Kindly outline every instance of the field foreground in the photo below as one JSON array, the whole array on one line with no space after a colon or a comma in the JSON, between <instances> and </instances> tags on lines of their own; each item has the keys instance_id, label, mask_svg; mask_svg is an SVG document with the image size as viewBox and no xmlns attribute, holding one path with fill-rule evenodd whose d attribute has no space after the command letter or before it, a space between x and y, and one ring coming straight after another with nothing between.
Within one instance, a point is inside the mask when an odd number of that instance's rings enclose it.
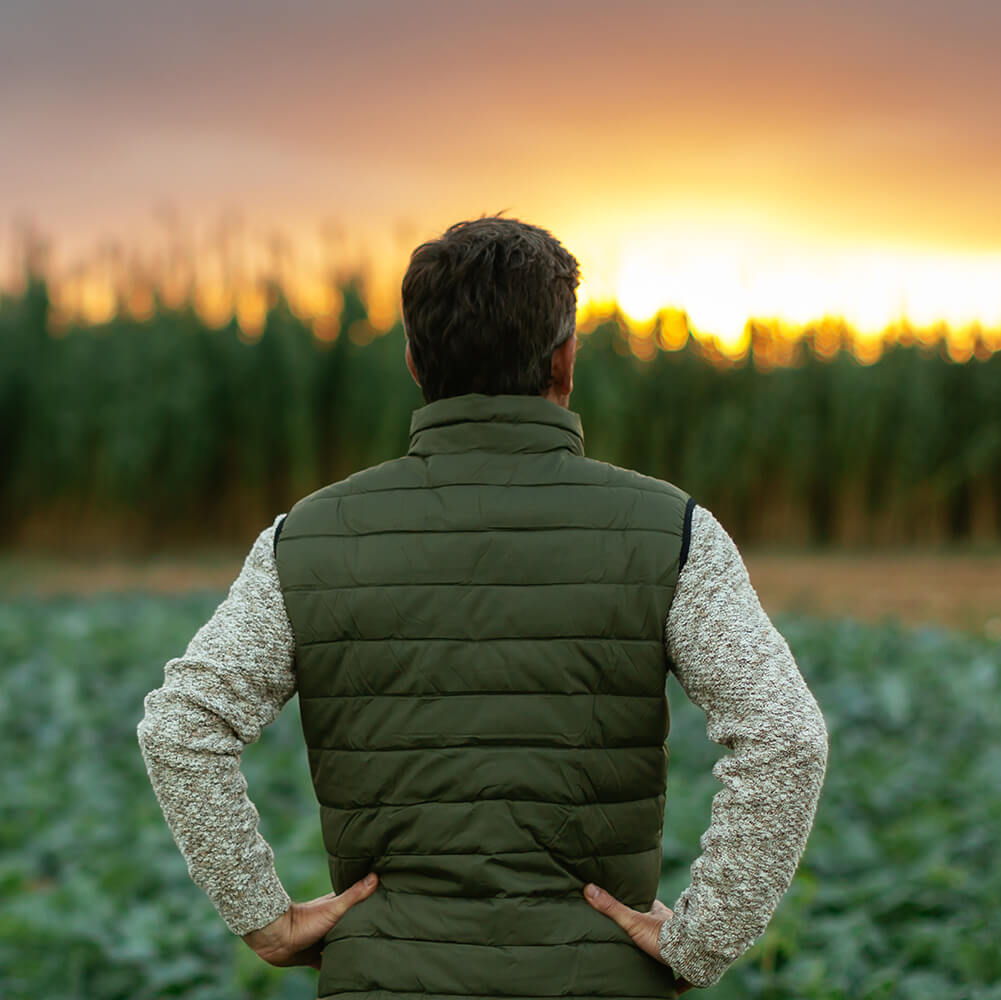
<instances>
[{"instance_id":1,"label":"field foreground","mask_svg":"<svg viewBox=\"0 0 1001 1000\"><path fill-rule=\"evenodd\" d=\"M982 636L929 627L906 629L781 614L777 619L827 719L831 745L828 775L811 839L795 880L764 935L705 998L715 1000L760 997L769 1000L1001 1000L1001 914L1001 872L996 863L996 835L1000 825L1001 647ZM311 997L315 982L313 972L273 970L261 963L228 931L187 875L149 786L134 737L144 694L161 683L165 659L177 655L223 594L216 590L192 594L7 599L0 606L0 756L7 764L0 834L0 995L9 1000L41 996L85 1000L124 1000ZM294 897L305 898L328 890L316 812L294 704L289 706L243 759L251 795L261 812L261 830L275 848L279 874ZM659 897L670 905L685 886L718 788L710 769L723 750L706 739L703 718L671 680L671 756ZM217 571L228 581L233 566Z\"/></svg>"}]
</instances>

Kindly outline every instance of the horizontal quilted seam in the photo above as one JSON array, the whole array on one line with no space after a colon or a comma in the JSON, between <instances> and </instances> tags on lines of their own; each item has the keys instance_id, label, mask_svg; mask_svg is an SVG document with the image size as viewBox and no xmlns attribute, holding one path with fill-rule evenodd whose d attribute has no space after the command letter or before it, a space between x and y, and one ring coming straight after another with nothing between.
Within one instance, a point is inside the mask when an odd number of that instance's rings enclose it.
<instances>
[{"instance_id":1,"label":"horizontal quilted seam","mask_svg":"<svg viewBox=\"0 0 1001 1000\"><path fill-rule=\"evenodd\" d=\"M370 861L377 857L383 860L392 857L402 858L409 857L461 857L478 856L496 858L512 855L544 855L555 854L563 860L570 861L583 861L593 857L593 854L575 855L560 851L556 847L545 849L508 850L488 851L442 851L420 852L385 851L376 855L369 853L354 855L337 854L341 861ZM659 841L655 845L631 851L602 851L602 857L624 857L663 851L662 845Z\"/></svg>"},{"instance_id":2,"label":"horizontal quilted seam","mask_svg":"<svg viewBox=\"0 0 1001 1000\"><path fill-rule=\"evenodd\" d=\"M478 1000L511 1000L509 995L493 993L473 993L451 994L438 992L386 990L374 991L350 991L338 990L336 994L320 994L317 1000L354 1000L359 997L368 1000L392 1000L397 997L408 996L434 997L434 1000L463 1000L469 996ZM652 994L629 994L619 991L607 994L579 993L550 994L543 996L530 996L519 995L517 1000L671 1000L668 996L662 993Z\"/></svg>"},{"instance_id":3,"label":"horizontal quilted seam","mask_svg":"<svg viewBox=\"0 0 1001 1000\"><path fill-rule=\"evenodd\" d=\"M431 938L410 937L374 934L343 935L330 942L327 946L357 939L370 939L378 937L393 941L406 941L422 944L460 944L466 947L500 950L507 952L523 948L546 948L574 946L580 946L588 944L607 944L618 945L629 948L636 948L631 942L611 937L587 937L559 942L548 942L544 944L526 943L497 945L484 942L458 942L438 940Z\"/></svg>"},{"instance_id":4,"label":"horizontal quilted seam","mask_svg":"<svg viewBox=\"0 0 1001 1000\"><path fill-rule=\"evenodd\" d=\"M477 802L501 802L546 805L567 809L585 809L605 805L614 805L654 801L664 798L665 792L655 795L616 799L608 798L582 802L564 802L543 798L517 798L509 796L502 796L495 798L481 798ZM467 803L466 799L451 800L442 798L430 800L415 800L403 802L391 802L381 801L369 804L346 806L328 802L318 797L318 801L322 809L349 812L369 810L391 809L395 810L430 805L453 805Z\"/></svg>"},{"instance_id":5,"label":"horizontal quilted seam","mask_svg":"<svg viewBox=\"0 0 1001 1000\"><path fill-rule=\"evenodd\" d=\"M479 1000L511 1000L509 995L493 993L472 993L452 994L439 992L386 990L372 991L350 991L338 990L336 994L323 993L318 996L318 1000L355 1000L355 998L367 998L367 1000L393 1000L397 997L410 996L434 997L434 1000L464 1000L467 996ZM517 1000L670 1000L671 996L663 993L639 994L630 994L620 991L607 994L579 993L581 992L532 996L519 995Z\"/></svg>"},{"instance_id":6,"label":"horizontal quilted seam","mask_svg":"<svg viewBox=\"0 0 1001 1000\"><path fill-rule=\"evenodd\" d=\"M474 488L529 489L542 488L563 489L574 488L617 489L642 494L663 495L665 491L664 487L655 485L650 487L634 484L610 486L606 482L596 481L563 481L556 483L543 481L510 483L486 484L482 481L429 483L424 483L411 486L397 486L378 488L353 488L349 478L322 490L308 499L310 503L341 500L347 497L364 497L387 493L399 493L456 488Z\"/></svg>"},{"instance_id":7,"label":"horizontal quilted seam","mask_svg":"<svg viewBox=\"0 0 1001 1000\"><path fill-rule=\"evenodd\" d=\"M588 745L566 746L557 744L524 742L513 739L506 743L498 741L467 742L448 744L413 744L409 746L377 747L355 747L335 745L310 746L309 752L364 753L380 753L407 752L435 750L460 750L483 751L527 748L528 749L567 753L593 751L603 753L613 753L621 751L650 750L661 753L663 748L660 744L652 745L648 742L592 746Z\"/></svg>"},{"instance_id":8,"label":"horizontal quilted seam","mask_svg":"<svg viewBox=\"0 0 1001 1000\"><path fill-rule=\"evenodd\" d=\"M642 581L626 584L615 582L587 581L535 581L528 583L517 583L448 581L435 583L415 582L390 582L374 584L354 584L314 586L310 585L294 585L286 588L285 593L290 594L301 592L318 592L355 591L367 589L391 590L397 588L443 588L454 587L463 589L480 588L571 588L582 587L613 588L617 590L634 588L638 590L649 591L658 587L657 581ZM660 589L670 592L671 588L661 587Z\"/></svg>"},{"instance_id":9,"label":"horizontal quilted seam","mask_svg":"<svg viewBox=\"0 0 1001 1000\"><path fill-rule=\"evenodd\" d=\"M347 694L341 693L305 695L305 700L356 699L377 700L383 698L408 698L416 700L422 700L464 696L473 697L487 695L500 698L507 696L530 697L544 697L621 698L632 698L645 699L655 702L659 701L661 697L644 693L589 692L543 691L524 691L463 690L450 692L436 691L425 691L409 693Z\"/></svg>"},{"instance_id":10,"label":"horizontal quilted seam","mask_svg":"<svg viewBox=\"0 0 1001 1000\"><path fill-rule=\"evenodd\" d=\"M313 646L352 643L395 643L410 642L414 643L445 642L470 643L469 637L428 635L420 637L392 635L388 636L364 638L343 636L301 643L298 648L309 648ZM663 647L660 639L642 638L628 639L573 635L551 635L553 636L510 637L506 636L496 641L533 643L566 640L576 641L586 639L595 642L605 642L611 645L620 645L624 643L645 645L663 655Z\"/></svg>"},{"instance_id":11,"label":"horizontal quilted seam","mask_svg":"<svg viewBox=\"0 0 1001 1000\"><path fill-rule=\"evenodd\" d=\"M367 531L288 534L283 530L281 537L282 542L308 539L309 540L335 538L354 538L384 535L409 535L426 536L439 534L452 537L464 534L523 533L592 532L632 534L649 534L662 535L673 538L680 538L682 532L657 527L636 527L620 528L594 527L575 525L555 525L551 526L488 527L472 529L448 528L433 529L429 528L408 529L396 528L389 528Z\"/></svg>"}]
</instances>

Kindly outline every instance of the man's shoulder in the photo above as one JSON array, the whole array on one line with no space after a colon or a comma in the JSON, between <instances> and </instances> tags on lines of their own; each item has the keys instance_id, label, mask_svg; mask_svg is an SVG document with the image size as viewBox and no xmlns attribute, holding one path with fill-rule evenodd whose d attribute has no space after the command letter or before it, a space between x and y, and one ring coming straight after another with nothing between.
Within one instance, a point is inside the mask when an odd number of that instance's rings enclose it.
<instances>
[{"instance_id":1,"label":"man's shoulder","mask_svg":"<svg viewBox=\"0 0 1001 1000\"><path fill-rule=\"evenodd\" d=\"M395 490L417 489L424 484L420 462L409 456L401 456L358 471L342 479L327 484L300 498L276 527L275 544L276 553L280 538L288 538L294 535L309 534L316 530L317 525L329 523L329 516L340 500Z\"/></svg>"},{"instance_id":2,"label":"man's shoulder","mask_svg":"<svg viewBox=\"0 0 1001 1000\"><path fill-rule=\"evenodd\" d=\"M293 507L293 511L297 508L357 494L399 489L416 489L425 484L421 463L411 456L401 456L358 471L344 478L325 485L301 498Z\"/></svg>"},{"instance_id":3,"label":"man's shoulder","mask_svg":"<svg viewBox=\"0 0 1001 1000\"><path fill-rule=\"evenodd\" d=\"M683 505L689 501L689 494L674 483L644 474L639 471L588 457L573 456L568 459L568 464L574 471L574 479L588 484L624 488L665 497L678 501Z\"/></svg>"},{"instance_id":4,"label":"man's shoulder","mask_svg":"<svg viewBox=\"0 0 1001 1000\"><path fill-rule=\"evenodd\" d=\"M584 456L570 455L555 466L548 463L542 468L527 460L515 471L506 466L498 473L482 466L484 488L554 486L582 489L580 502L600 508L610 505L620 511L626 502L644 524L648 519L671 530L676 520L680 528L693 503L688 494L675 484L634 470ZM356 472L343 479L325 485L300 499L290 510L287 522L306 532L319 517L327 524L335 509L347 516L380 495L414 490L414 503L422 490L432 491L455 484L450 456L444 456L447 468L437 469L434 464L413 456L401 456ZM464 470L462 485L467 488L473 485L466 477L468 470Z\"/></svg>"},{"instance_id":5,"label":"man's shoulder","mask_svg":"<svg viewBox=\"0 0 1001 1000\"><path fill-rule=\"evenodd\" d=\"M573 456L567 460L563 474L563 481L598 488L586 490L586 501L611 522L620 523L624 521L631 527L675 535L682 540L683 549L686 557L695 502L686 491L673 483L644 474L636 470L581 456Z\"/></svg>"},{"instance_id":6,"label":"man's shoulder","mask_svg":"<svg viewBox=\"0 0 1001 1000\"><path fill-rule=\"evenodd\" d=\"M358 471L342 479L323 486L300 499L293 508L352 495L390 490L433 488L441 485L436 476L430 475L427 463L416 457L406 455ZM647 475L635 470L584 456L569 456L555 475L556 480L569 485L618 487L679 500L684 504L690 498L686 491L671 482ZM486 477L483 485L493 485ZM506 481L517 483L517 477Z\"/></svg>"}]
</instances>

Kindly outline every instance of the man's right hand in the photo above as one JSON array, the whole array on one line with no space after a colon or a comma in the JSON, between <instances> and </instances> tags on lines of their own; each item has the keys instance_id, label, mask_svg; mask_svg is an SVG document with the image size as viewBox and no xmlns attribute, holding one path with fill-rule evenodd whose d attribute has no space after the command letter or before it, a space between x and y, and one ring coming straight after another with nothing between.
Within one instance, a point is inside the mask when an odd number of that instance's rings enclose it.
<instances>
[{"instance_id":1,"label":"man's right hand","mask_svg":"<svg viewBox=\"0 0 1001 1000\"><path fill-rule=\"evenodd\" d=\"M339 894L333 892L304 903L293 903L284 914L264 927L243 935L243 940L265 961L274 966L309 966L319 969L322 955L323 938L352 905L370 896L378 885L378 875L371 873Z\"/></svg>"},{"instance_id":2,"label":"man's right hand","mask_svg":"<svg viewBox=\"0 0 1001 1000\"><path fill-rule=\"evenodd\" d=\"M596 909L612 919L629 934L635 944L642 950L663 964L658 945L659 932L664 921L673 917L673 911L660 901L655 899L650 911L644 913L633 909L618 901L608 893L590 882L584 889L585 899ZM678 995L694 988L692 984L675 975L676 991Z\"/></svg>"}]
</instances>

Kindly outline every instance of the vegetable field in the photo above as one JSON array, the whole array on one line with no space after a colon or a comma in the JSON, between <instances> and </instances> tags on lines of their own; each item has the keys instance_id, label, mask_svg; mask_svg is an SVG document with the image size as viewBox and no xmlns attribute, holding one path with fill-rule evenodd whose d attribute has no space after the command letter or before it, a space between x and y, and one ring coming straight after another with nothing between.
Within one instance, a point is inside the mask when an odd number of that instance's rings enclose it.
<instances>
[{"instance_id":1,"label":"vegetable field","mask_svg":"<svg viewBox=\"0 0 1001 1000\"><path fill-rule=\"evenodd\" d=\"M832 1000L836 998L985 1000L1001 997L1001 870L997 864L997 838L1001 823L1001 651L996 644L956 632L789 617L778 620L826 716L832 740L828 778L806 857L766 934L716 987L699 995L708 999ZM5 769L0 829L0 995L9 1000L24 998L122 1000L310 997L315 974L267 968L228 932L202 893L190 882L149 787L134 735L146 691L160 684L164 660L179 653L221 596L215 591L178 596L104 596L97 599L13 599L0 606L0 749ZM292 894L302 897L327 890L317 821L293 702L244 758L251 794L262 814L262 830L275 847L279 872ZM670 905L685 885L716 788L709 769L722 750L706 740L701 716L670 681L673 720L661 897Z\"/></svg>"}]
</instances>

